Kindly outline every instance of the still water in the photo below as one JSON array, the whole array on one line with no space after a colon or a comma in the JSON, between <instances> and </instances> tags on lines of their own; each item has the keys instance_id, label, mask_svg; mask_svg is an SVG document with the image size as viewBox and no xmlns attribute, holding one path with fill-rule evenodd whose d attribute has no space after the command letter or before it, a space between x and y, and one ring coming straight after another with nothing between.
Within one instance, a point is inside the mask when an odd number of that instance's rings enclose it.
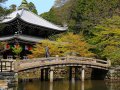
<instances>
[{"instance_id":1,"label":"still water","mask_svg":"<svg viewBox=\"0 0 120 90\"><path fill-rule=\"evenodd\" d=\"M83 83L80 81L70 81L72 82L68 81L55 81L52 83L51 83L48 81L40 82L42 81L35 81L33 82L21 83L20 82L18 86L13 88L9 88L8 90L120 90L120 82L114 83L108 83L104 81L86 81Z\"/></svg>"}]
</instances>

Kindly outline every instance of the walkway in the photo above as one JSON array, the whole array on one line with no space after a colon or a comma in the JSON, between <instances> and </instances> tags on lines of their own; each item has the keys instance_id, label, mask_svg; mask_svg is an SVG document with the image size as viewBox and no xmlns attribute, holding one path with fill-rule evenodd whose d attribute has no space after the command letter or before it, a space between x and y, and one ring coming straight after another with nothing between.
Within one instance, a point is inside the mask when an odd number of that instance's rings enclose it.
<instances>
[{"instance_id":1,"label":"walkway","mask_svg":"<svg viewBox=\"0 0 120 90\"><path fill-rule=\"evenodd\" d=\"M108 70L111 65L109 60L107 61L96 59L91 58L79 57L51 57L47 58L38 58L30 59L22 61L17 61L14 63L15 65L14 71L17 72L23 71L36 68L41 68L41 69L45 68L56 67L73 66L83 66L88 67L101 69Z\"/></svg>"}]
</instances>

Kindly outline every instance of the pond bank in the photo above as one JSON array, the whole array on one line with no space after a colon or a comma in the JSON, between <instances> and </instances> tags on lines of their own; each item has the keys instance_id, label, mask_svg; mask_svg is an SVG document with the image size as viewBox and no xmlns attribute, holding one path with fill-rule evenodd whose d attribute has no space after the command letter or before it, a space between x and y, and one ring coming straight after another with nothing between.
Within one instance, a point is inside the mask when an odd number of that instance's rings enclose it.
<instances>
[{"instance_id":1,"label":"pond bank","mask_svg":"<svg viewBox=\"0 0 120 90\"><path fill-rule=\"evenodd\" d=\"M7 89L8 87L8 82L4 80L0 80L0 90L3 89Z\"/></svg>"}]
</instances>

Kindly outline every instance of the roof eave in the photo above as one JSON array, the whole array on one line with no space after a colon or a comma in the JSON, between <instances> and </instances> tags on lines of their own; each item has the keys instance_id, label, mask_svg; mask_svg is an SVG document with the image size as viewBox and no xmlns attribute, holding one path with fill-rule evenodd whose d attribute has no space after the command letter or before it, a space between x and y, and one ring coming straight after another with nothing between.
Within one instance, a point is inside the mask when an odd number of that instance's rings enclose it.
<instances>
[{"instance_id":1,"label":"roof eave","mask_svg":"<svg viewBox=\"0 0 120 90\"><path fill-rule=\"evenodd\" d=\"M22 18L22 15L24 10L23 8L20 12L19 14L19 12L13 17L11 18L13 19L8 20L4 20L0 22L1 24L4 23L2 24L7 24L17 19L19 19L29 24L35 25L39 27L43 27L57 31L55 30L57 30L62 32L67 31L68 27L60 27L56 25L54 25L58 28L54 28L40 25L29 22L23 19L25 18ZM46 20L47 22L52 24L54 24L50 22ZM41 19L45 20L46 19L41 18ZM9 18L9 15L8 16ZM36 14L36 16L37 16L37 15Z\"/></svg>"}]
</instances>

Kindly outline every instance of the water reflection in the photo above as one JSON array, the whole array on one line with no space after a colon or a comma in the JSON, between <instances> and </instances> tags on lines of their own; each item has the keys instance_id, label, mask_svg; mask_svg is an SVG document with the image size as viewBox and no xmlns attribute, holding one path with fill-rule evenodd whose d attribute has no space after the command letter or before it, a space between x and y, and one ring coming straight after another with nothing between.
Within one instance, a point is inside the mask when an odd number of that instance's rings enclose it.
<instances>
[{"instance_id":1,"label":"water reflection","mask_svg":"<svg viewBox=\"0 0 120 90\"><path fill-rule=\"evenodd\" d=\"M84 82L81 82L81 90L84 90Z\"/></svg>"},{"instance_id":2,"label":"water reflection","mask_svg":"<svg viewBox=\"0 0 120 90\"><path fill-rule=\"evenodd\" d=\"M20 83L17 87L7 89L10 90L120 90L120 84L118 83L107 83L103 81L87 81L83 82L79 81L74 81L74 80L72 81L55 81L52 83L45 81L44 82L38 81L24 83Z\"/></svg>"},{"instance_id":3,"label":"water reflection","mask_svg":"<svg viewBox=\"0 0 120 90\"><path fill-rule=\"evenodd\" d=\"M48 90L53 90L53 83L50 83L50 89Z\"/></svg>"}]
</instances>

